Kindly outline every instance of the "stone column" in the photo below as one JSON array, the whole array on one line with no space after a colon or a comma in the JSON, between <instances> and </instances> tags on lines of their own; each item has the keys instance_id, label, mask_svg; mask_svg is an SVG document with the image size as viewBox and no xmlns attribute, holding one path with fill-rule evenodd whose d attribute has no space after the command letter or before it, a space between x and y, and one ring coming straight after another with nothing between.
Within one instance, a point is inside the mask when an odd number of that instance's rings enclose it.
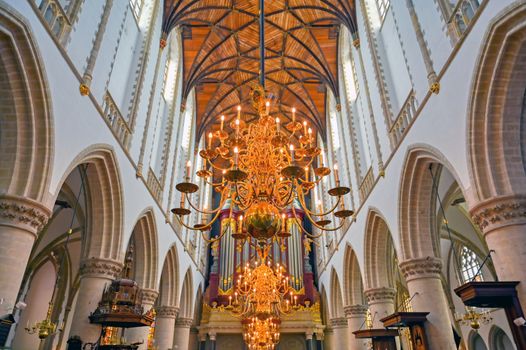
<instances>
[{"instance_id":1,"label":"stone column","mask_svg":"<svg viewBox=\"0 0 526 350\"><path fill-rule=\"evenodd\" d=\"M483 233L489 249L495 251L492 255L492 260L499 280L504 281L518 281L522 282L517 286L518 295L522 308L526 312L526 206L526 195L515 195L513 196L502 196L490 199L480 203L470 210L474 222L479 226Z\"/></svg>"},{"instance_id":2,"label":"stone column","mask_svg":"<svg viewBox=\"0 0 526 350\"><path fill-rule=\"evenodd\" d=\"M305 333L306 339L306 344L307 350L315 350L313 344L313 332L311 331L309 331Z\"/></svg>"},{"instance_id":3,"label":"stone column","mask_svg":"<svg viewBox=\"0 0 526 350\"><path fill-rule=\"evenodd\" d=\"M364 305L352 305L344 307L344 311L347 318L348 327L349 347L350 350L366 350L367 348L366 344L363 339L357 339L353 333L355 331L366 328L365 322L367 313L368 307Z\"/></svg>"},{"instance_id":4,"label":"stone column","mask_svg":"<svg viewBox=\"0 0 526 350\"><path fill-rule=\"evenodd\" d=\"M0 298L4 298L2 307L7 307L10 312L17 302L17 297L33 245L37 235L45 225L51 213L51 211L39 203L28 199L8 196L2 196L0 199ZM1 313L5 313L3 309Z\"/></svg>"},{"instance_id":5,"label":"stone column","mask_svg":"<svg viewBox=\"0 0 526 350\"><path fill-rule=\"evenodd\" d=\"M399 266L406 280L409 293L412 298L411 305L414 311L425 312L430 312L425 323L425 327L429 345L433 349L456 349L455 343L453 338L451 321L449 315L449 310L441 279L441 275L442 263L441 259L433 257L426 257L403 261Z\"/></svg>"},{"instance_id":6,"label":"stone column","mask_svg":"<svg viewBox=\"0 0 526 350\"><path fill-rule=\"evenodd\" d=\"M333 350L342 349L349 349L348 340L348 330L347 319L344 317L337 317L339 318L334 318L330 320L331 325L333 332Z\"/></svg>"},{"instance_id":7,"label":"stone column","mask_svg":"<svg viewBox=\"0 0 526 350\"><path fill-rule=\"evenodd\" d=\"M369 289L364 292L367 298L371 315L373 328L384 328L383 323L379 320L393 313L395 309L394 305L395 291L393 288L379 287L381 288L375 288Z\"/></svg>"},{"instance_id":8,"label":"stone column","mask_svg":"<svg viewBox=\"0 0 526 350\"><path fill-rule=\"evenodd\" d=\"M209 333L210 345L209 349L212 350L216 350L216 346L217 334L215 333Z\"/></svg>"},{"instance_id":9,"label":"stone column","mask_svg":"<svg viewBox=\"0 0 526 350\"><path fill-rule=\"evenodd\" d=\"M138 349L139 350L147 350L147 345L148 337L150 329L149 327L139 327L126 330L125 337L129 343L133 343L142 342ZM149 289L141 289L142 299L142 304L145 312L149 311L153 306L157 298L159 293L155 290Z\"/></svg>"},{"instance_id":10,"label":"stone column","mask_svg":"<svg viewBox=\"0 0 526 350\"><path fill-rule=\"evenodd\" d=\"M175 323L175 327L173 343L173 350L188 350L189 346L189 342L190 328L194 320L190 318L178 318Z\"/></svg>"},{"instance_id":11,"label":"stone column","mask_svg":"<svg viewBox=\"0 0 526 350\"><path fill-rule=\"evenodd\" d=\"M333 330L330 325L328 325L324 332L324 338L322 339L322 343L325 350L338 350L335 346L334 338L334 334Z\"/></svg>"},{"instance_id":12,"label":"stone column","mask_svg":"<svg viewBox=\"0 0 526 350\"><path fill-rule=\"evenodd\" d=\"M175 320L179 311L179 308L171 306L163 306L156 308L155 332L154 335L155 345L158 350L168 350L172 349L174 337L175 325Z\"/></svg>"},{"instance_id":13,"label":"stone column","mask_svg":"<svg viewBox=\"0 0 526 350\"><path fill-rule=\"evenodd\" d=\"M77 300L70 330L70 336L79 336L84 343L89 342L96 342L100 335L101 331L101 326L90 323L88 317L97 307L105 287L113 280L119 276L123 266L120 262L98 258L90 258L82 262L80 268L80 282Z\"/></svg>"}]
</instances>

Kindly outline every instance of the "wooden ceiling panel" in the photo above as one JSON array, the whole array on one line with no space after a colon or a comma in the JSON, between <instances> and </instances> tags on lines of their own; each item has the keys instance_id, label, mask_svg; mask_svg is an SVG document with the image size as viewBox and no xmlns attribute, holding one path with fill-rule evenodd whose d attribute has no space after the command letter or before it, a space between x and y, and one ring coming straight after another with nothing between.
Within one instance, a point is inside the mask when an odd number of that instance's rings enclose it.
<instances>
[{"instance_id":1,"label":"wooden ceiling panel","mask_svg":"<svg viewBox=\"0 0 526 350\"><path fill-rule=\"evenodd\" d=\"M195 88L198 138L201 134L218 122L221 113L231 119L236 115L235 108L240 103L248 119L252 113L249 98L251 88L258 83L260 71L259 13L258 0L164 0L163 35L167 36L172 29L179 26L183 29L184 72L183 95L184 100ZM338 30L340 25L345 25L353 34L355 30L354 0L265 0L265 77L267 93L272 97L271 114L287 119L293 106L297 108L297 116L307 121L324 135L325 129L325 108L326 92L331 91L339 99L337 74Z\"/></svg>"}]
</instances>

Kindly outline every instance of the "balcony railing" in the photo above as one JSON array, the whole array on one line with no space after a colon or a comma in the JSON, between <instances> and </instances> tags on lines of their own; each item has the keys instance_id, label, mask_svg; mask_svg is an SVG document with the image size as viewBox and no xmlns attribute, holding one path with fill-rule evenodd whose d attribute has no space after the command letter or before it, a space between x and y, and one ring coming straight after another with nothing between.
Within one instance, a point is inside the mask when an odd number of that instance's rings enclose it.
<instances>
[{"instance_id":1,"label":"balcony railing","mask_svg":"<svg viewBox=\"0 0 526 350\"><path fill-rule=\"evenodd\" d=\"M122 115L120 111L110 94L106 91L103 101L102 107L104 115L111 127L114 131L118 139L124 148L128 149L131 134L131 130L127 122Z\"/></svg>"},{"instance_id":2,"label":"balcony railing","mask_svg":"<svg viewBox=\"0 0 526 350\"><path fill-rule=\"evenodd\" d=\"M160 203L162 202L162 186L160 182L154 172L150 167L149 169L147 179L147 185L150 190L157 201Z\"/></svg>"},{"instance_id":3,"label":"balcony railing","mask_svg":"<svg viewBox=\"0 0 526 350\"><path fill-rule=\"evenodd\" d=\"M448 22L448 26L451 33L453 37L457 40L466 32L478 11L481 6L486 0L459 0L453 9L450 18Z\"/></svg>"},{"instance_id":4,"label":"balcony railing","mask_svg":"<svg viewBox=\"0 0 526 350\"><path fill-rule=\"evenodd\" d=\"M372 167L370 167L367 172L362 181L359 188L360 194L360 200L363 202L370 192L371 191L374 184L374 179Z\"/></svg>"},{"instance_id":5,"label":"balcony railing","mask_svg":"<svg viewBox=\"0 0 526 350\"><path fill-rule=\"evenodd\" d=\"M391 139L395 142L395 145L398 145L402 137L405 133L409 125L414 118L416 114L416 108L417 110L415 94L412 89L406 100L392 126L391 125L390 134Z\"/></svg>"},{"instance_id":6,"label":"balcony railing","mask_svg":"<svg viewBox=\"0 0 526 350\"><path fill-rule=\"evenodd\" d=\"M65 37L71 28L71 24L67 15L63 8L58 0L33 0L37 5L40 12L49 29L53 34L59 42L63 43Z\"/></svg>"}]
</instances>

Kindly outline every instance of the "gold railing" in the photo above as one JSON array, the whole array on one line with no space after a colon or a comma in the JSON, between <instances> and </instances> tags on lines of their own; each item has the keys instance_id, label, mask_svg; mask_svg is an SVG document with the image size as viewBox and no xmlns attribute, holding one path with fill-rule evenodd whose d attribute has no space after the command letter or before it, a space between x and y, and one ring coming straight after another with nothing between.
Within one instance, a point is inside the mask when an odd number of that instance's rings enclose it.
<instances>
[{"instance_id":1,"label":"gold railing","mask_svg":"<svg viewBox=\"0 0 526 350\"><path fill-rule=\"evenodd\" d=\"M360 194L360 200L363 201L371 191L374 184L375 179L374 179L372 167L370 167L367 172L362 181L359 188Z\"/></svg>"},{"instance_id":2,"label":"gold railing","mask_svg":"<svg viewBox=\"0 0 526 350\"><path fill-rule=\"evenodd\" d=\"M127 122L122 115L119 109L108 91L104 96L102 107L104 115L111 127L115 132L120 142L125 149L128 149L131 134L131 130Z\"/></svg>"},{"instance_id":3,"label":"gold railing","mask_svg":"<svg viewBox=\"0 0 526 350\"><path fill-rule=\"evenodd\" d=\"M41 14L49 29L62 44L65 36L68 33L71 27L71 24L67 15L63 8L58 0L43 0L38 7Z\"/></svg>"},{"instance_id":4,"label":"gold railing","mask_svg":"<svg viewBox=\"0 0 526 350\"><path fill-rule=\"evenodd\" d=\"M411 90L398 115L391 127L390 131L390 136L396 145L399 143L402 137L405 133L409 125L414 118L415 117L417 108L415 94L413 90Z\"/></svg>"},{"instance_id":5,"label":"gold railing","mask_svg":"<svg viewBox=\"0 0 526 350\"><path fill-rule=\"evenodd\" d=\"M450 17L448 22L448 26L451 33L457 41L467 30L482 3L483 3L487 0L459 0L453 9Z\"/></svg>"},{"instance_id":6,"label":"gold railing","mask_svg":"<svg viewBox=\"0 0 526 350\"><path fill-rule=\"evenodd\" d=\"M162 203L162 187L161 183L151 168L149 168L148 172L147 181L147 185L151 192L155 198L159 203Z\"/></svg>"}]
</instances>

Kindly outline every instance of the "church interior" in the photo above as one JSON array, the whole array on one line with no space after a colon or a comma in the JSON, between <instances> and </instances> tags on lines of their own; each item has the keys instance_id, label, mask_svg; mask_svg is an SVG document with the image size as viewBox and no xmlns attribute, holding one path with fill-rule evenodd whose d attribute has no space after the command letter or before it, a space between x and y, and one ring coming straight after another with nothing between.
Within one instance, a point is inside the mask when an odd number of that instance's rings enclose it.
<instances>
[{"instance_id":1,"label":"church interior","mask_svg":"<svg viewBox=\"0 0 526 350\"><path fill-rule=\"evenodd\" d=\"M0 0L0 327L1 350L526 350L526 0Z\"/></svg>"}]
</instances>

